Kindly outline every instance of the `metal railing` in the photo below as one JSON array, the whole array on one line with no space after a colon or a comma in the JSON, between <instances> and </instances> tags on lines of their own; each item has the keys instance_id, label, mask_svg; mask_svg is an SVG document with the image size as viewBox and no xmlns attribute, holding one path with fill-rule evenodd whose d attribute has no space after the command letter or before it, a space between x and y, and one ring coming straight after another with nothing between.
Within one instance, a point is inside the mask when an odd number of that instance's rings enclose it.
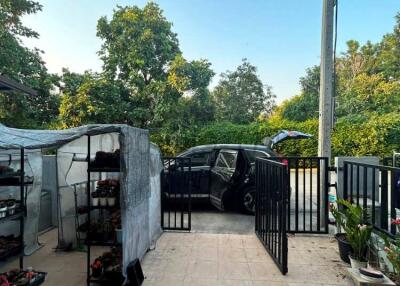
<instances>
[{"instance_id":1,"label":"metal railing","mask_svg":"<svg viewBox=\"0 0 400 286\"><path fill-rule=\"evenodd\" d=\"M287 261L288 263L288 246L286 224L287 220L288 180L288 171L285 165L274 161L257 158L256 163L256 203L255 226L255 231L258 237L283 274L286 274L288 270Z\"/></svg>"},{"instance_id":2,"label":"metal railing","mask_svg":"<svg viewBox=\"0 0 400 286\"><path fill-rule=\"evenodd\" d=\"M289 190L288 211L288 231L294 233L313 233L317 234L324 233L328 233L328 192L329 188L328 163L328 158L322 157L280 157L271 159L284 162L288 169L288 186Z\"/></svg>"},{"instance_id":3,"label":"metal railing","mask_svg":"<svg viewBox=\"0 0 400 286\"><path fill-rule=\"evenodd\" d=\"M368 220L374 227L391 235L395 235L397 232L395 225L391 224L391 220L398 217L396 209L400 209L400 168L378 165L368 164L357 162L345 161L343 169L343 198L363 207L368 209L369 216Z\"/></svg>"}]
</instances>

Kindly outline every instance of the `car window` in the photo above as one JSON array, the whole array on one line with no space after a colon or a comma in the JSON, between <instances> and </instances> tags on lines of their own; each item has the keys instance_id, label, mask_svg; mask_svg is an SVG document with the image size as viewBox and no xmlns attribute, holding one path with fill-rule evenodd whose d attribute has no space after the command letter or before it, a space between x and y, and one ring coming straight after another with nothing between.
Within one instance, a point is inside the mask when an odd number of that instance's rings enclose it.
<instances>
[{"instance_id":1,"label":"car window","mask_svg":"<svg viewBox=\"0 0 400 286\"><path fill-rule=\"evenodd\" d=\"M271 156L265 152L256 150L245 150L246 156L247 156L250 163L254 163L256 160L256 158L268 158Z\"/></svg>"},{"instance_id":2,"label":"car window","mask_svg":"<svg viewBox=\"0 0 400 286\"><path fill-rule=\"evenodd\" d=\"M209 164L209 162L210 152L199 152L195 153L188 156L191 158L191 165L194 166L208 166Z\"/></svg>"},{"instance_id":3,"label":"car window","mask_svg":"<svg viewBox=\"0 0 400 286\"><path fill-rule=\"evenodd\" d=\"M215 165L218 167L227 168L234 168L236 167L237 151L221 151L219 154Z\"/></svg>"}]
</instances>

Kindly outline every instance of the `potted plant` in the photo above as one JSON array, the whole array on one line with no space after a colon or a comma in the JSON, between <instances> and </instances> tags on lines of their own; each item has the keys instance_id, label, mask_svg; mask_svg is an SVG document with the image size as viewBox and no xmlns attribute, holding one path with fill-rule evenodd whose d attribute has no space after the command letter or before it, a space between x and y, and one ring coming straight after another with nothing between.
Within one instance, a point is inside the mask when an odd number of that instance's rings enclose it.
<instances>
[{"instance_id":1,"label":"potted plant","mask_svg":"<svg viewBox=\"0 0 400 286\"><path fill-rule=\"evenodd\" d=\"M115 192L113 190L109 190L111 191L107 192L107 205L111 207L115 206L116 198Z\"/></svg>"},{"instance_id":2,"label":"potted plant","mask_svg":"<svg viewBox=\"0 0 400 286\"><path fill-rule=\"evenodd\" d=\"M97 191L95 191L91 193L92 201L92 206L98 206L99 204L99 195Z\"/></svg>"},{"instance_id":3,"label":"potted plant","mask_svg":"<svg viewBox=\"0 0 400 286\"><path fill-rule=\"evenodd\" d=\"M337 203L342 206L341 210L332 205L332 213L336 221L337 225L345 231L345 239L351 247L351 251L349 257L352 268L358 269L367 266L366 255L368 247L368 242L371 236L372 226L366 224L365 222L367 218L367 209L364 209L360 206L356 206L345 200L341 199ZM343 244L343 240L339 241L339 252L341 247L340 243ZM350 249L344 249L342 244L342 251ZM341 257L343 260L342 253L341 252ZM342 238L343 234L341 234Z\"/></svg>"},{"instance_id":4,"label":"potted plant","mask_svg":"<svg viewBox=\"0 0 400 286\"><path fill-rule=\"evenodd\" d=\"M122 244L122 235L121 218L121 213L119 209L118 211L114 212L111 217L111 222L115 230L116 234L116 242Z\"/></svg>"},{"instance_id":5,"label":"potted plant","mask_svg":"<svg viewBox=\"0 0 400 286\"><path fill-rule=\"evenodd\" d=\"M91 265L92 272L92 276L95 278L100 277L102 273L102 268L103 268L101 260L98 258L96 258L94 262Z\"/></svg>"},{"instance_id":6,"label":"potted plant","mask_svg":"<svg viewBox=\"0 0 400 286\"><path fill-rule=\"evenodd\" d=\"M396 218L398 219L393 219L392 222L392 224L396 226L396 233L399 234L400 234L400 218Z\"/></svg>"},{"instance_id":7,"label":"potted plant","mask_svg":"<svg viewBox=\"0 0 400 286\"><path fill-rule=\"evenodd\" d=\"M107 206L107 192L103 190L102 189L99 195L99 202L100 206L104 206L103 207Z\"/></svg>"}]
</instances>

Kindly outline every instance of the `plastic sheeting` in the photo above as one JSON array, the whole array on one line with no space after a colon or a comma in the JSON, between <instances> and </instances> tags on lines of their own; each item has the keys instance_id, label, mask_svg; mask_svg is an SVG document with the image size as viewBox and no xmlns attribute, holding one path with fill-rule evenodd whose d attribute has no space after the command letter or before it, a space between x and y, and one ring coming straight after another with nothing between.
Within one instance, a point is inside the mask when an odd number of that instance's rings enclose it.
<instances>
[{"instance_id":1,"label":"plastic sheeting","mask_svg":"<svg viewBox=\"0 0 400 286\"><path fill-rule=\"evenodd\" d=\"M27 211L27 215L24 224L24 245L25 243L24 254L29 255L39 248L38 237L38 231L40 208L40 202L42 178L42 160L41 151L33 151L25 152L25 175L34 178L33 184L29 185L25 188ZM7 166L7 165L15 170L20 169L20 150L0 150L0 165ZM0 199L7 199L9 198L20 199L20 186L13 186L11 187L2 187L2 191L0 193ZM8 235L12 234L18 236L19 234L19 221L10 221L3 224L2 227L1 235Z\"/></svg>"},{"instance_id":2,"label":"plastic sheeting","mask_svg":"<svg viewBox=\"0 0 400 286\"><path fill-rule=\"evenodd\" d=\"M87 135L91 135L91 159L95 156L96 151L112 151L120 147L121 155L121 171L120 175L121 191L121 206L123 237L123 269L125 270L128 263L137 258L141 258L159 236L161 232L160 219L160 182L161 162L159 151L154 146L150 149L148 131L123 125L89 125L71 129L58 131L48 130L25 130L8 128L0 124L0 149L38 149L46 147L59 147L57 154L57 165L59 194L58 198L59 210L59 228L60 240L66 243L72 243L76 242L75 231L75 205L74 188L81 188L86 188L87 172L87 162L77 162L73 161L74 156L87 156ZM39 215L40 205L40 192L38 192L36 207L32 207L32 211ZM41 183L41 169L35 160L34 168L38 174L37 182ZM91 178L92 184L91 188L95 188L99 174L93 173ZM83 195L77 199L85 202ZM116 175L104 174L108 177ZM87 193L83 190L82 195ZM31 197L36 200L36 196Z\"/></svg>"}]
</instances>

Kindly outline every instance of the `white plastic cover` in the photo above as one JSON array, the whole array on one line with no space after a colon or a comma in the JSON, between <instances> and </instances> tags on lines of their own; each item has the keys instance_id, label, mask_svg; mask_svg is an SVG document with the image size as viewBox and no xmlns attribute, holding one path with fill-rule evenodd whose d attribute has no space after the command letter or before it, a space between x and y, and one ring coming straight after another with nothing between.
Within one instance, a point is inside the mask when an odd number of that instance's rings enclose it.
<instances>
[{"instance_id":1,"label":"white plastic cover","mask_svg":"<svg viewBox=\"0 0 400 286\"><path fill-rule=\"evenodd\" d=\"M42 159L41 152L37 150L32 150L25 153L24 165L25 167L25 175L34 178L33 184L26 187L25 190L27 209L27 215L24 222L24 243L25 245L24 254L29 255L39 248L38 239L38 229L40 209L41 184L42 178ZM16 170L20 169L20 150L0 150L0 165L4 166L8 166ZM2 187L0 194L0 200L11 198L20 199L20 186L11 186L9 187ZM19 235L19 220L15 221L9 221L2 224L1 229L1 235Z\"/></svg>"},{"instance_id":2,"label":"white plastic cover","mask_svg":"<svg viewBox=\"0 0 400 286\"><path fill-rule=\"evenodd\" d=\"M125 270L128 263L137 258L141 258L161 233L161 229L159 217L160 209L159 174L161 170L161 162L158 150L152 147L153 159L150 166L150 145L148 135L148 131L123 125L89 125L66 130L25 130L8 128L0 124L0 149L38 149L46 147L58 147L57 158L57 165L59 193L59 218L60 240L67 243L76 241L75 222L75 206L74 187L81 188L86 188L87 172L87 162L73 163L74 152L76 156L87 156L87 135L91 135L91 157L95 156L96 151L112 151L119 147L121 152L121 171L120 175L121 189L121 205L123 236L123 269ZM40 186L37 202L28 215L34 216L39 214L40 206ZM41 176L41 168L36 160L33 168L36 175ZM91 179L93 189L99 175L94 173ZM150 176L153 180L150 188ZM31 195L34 200L37 195ZM78 196L78 200L84 200Z\"/></svg>"}]
</instances>

